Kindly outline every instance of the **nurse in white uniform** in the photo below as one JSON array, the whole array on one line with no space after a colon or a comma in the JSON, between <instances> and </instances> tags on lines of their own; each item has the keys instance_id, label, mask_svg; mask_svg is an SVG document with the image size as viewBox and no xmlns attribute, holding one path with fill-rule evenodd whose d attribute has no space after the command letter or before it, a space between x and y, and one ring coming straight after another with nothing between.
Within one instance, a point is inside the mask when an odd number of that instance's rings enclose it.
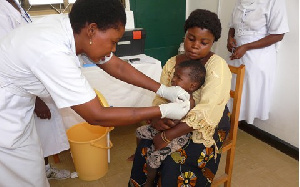
<instances>
[{"instance_id":1,"label":"nurse in white uniform","mask_svg":"<svg viewBox=\"0 0 300 187\"><path fill-rule=\"evenodd\" d=\"M228 64L235 66L239 66L243 63L246 67L246 70L242 95L240 115L240 120L246 120L247 124L252 124L255 118L266 120L269 118L269 114L276 69L276 43L283 39L284 34L289 31L285 4L285 0L238 0L233 11L228 36L227 49L232 53L231 60L227 60ZM233 79L232 86L234 86L235 79Z\"/></svg>"},{"instance_id":2,"label":"nurse in white uniform","mask_svg":"<svg viewBox=\"0 0 300 187\"><path fill-rule=\"evenodd\" d=\"M45 160L47 176L54 178L62 179L70 177L70 172L66 170L59 170L49 166L51 165L48 162L48 156L54 155L70 148L61 115L60 114L54 102L51 97L40 98L43 100L42 101L38 98L35 104L36 108L35 109L35 122L38 135L41 142L43 153ZM20 5L17 0L2 0L0 3L0 38L4 37L8 33L14 29L24 24L32 23L30 16L24 10ZM45 109L39 112L38 109L39 108Z\"/></svg>"},{"instance_id":3,"label":"nurse in white uniform","mask_svg":"<svg viewBox=\"0 0 300 187\"><path fill-rule=\"evenodd\" d=\"M189 111L189 94L179 87L167 87L157 83L111 53L116 50L116 44L122 36L125 30L126 16L124 8L118 0L77 0L74 4L68 19L62 15L56 15L48 16L33 23L17 28L1 39L0 44L0 141L0 186L7 186L38 187L49 186L45 173L44 159L37 134L34 125L34 107L36 96L42 97L51 95L58 108L70 107L88 122L94 125L113 126L134 124L142 120L159 117L163 118L180 119ZM84 53L94 62L102 61L98 66L113 76L126 82L152 91L173 102L153 107L127 108L120 108L116 107L106 108L102 107L97 98L94 91L80 71L77 55Z\"/></svg>"}]
</instances>

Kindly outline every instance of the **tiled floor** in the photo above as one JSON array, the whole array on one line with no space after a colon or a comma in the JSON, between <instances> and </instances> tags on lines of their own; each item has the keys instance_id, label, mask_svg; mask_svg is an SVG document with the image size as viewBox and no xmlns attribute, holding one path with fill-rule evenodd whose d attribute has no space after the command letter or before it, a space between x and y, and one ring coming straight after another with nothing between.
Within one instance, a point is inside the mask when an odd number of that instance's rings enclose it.
<instances>
[{"instance_id":1,"label":"tiled floor","mask_svg":"<svg viewBox=\"0 0 300 187\"><path fill-rule=\"evenodd\" d=\"M249 135L243 131L239 130L237 143L236 154L234 165L232 183L231 187L299 187L299 162L281 152ZM111 133L111 140L114 145L111 151L111 162L107 174L103 177L95 181L84 181L77 178L73 179L60 180L50 180L51 187L126 187L129 177L132 163L125 160L135 151L135 136L134 134L136 125L131 126L117 127ZM71 156L68 150L59 154L61 162L53 165L58 168L70 169L73 173L75 170ZM221 162L219 171L224 170L225 156L223 156ZM53 163L52 157L49 161Z\"/></svg>"}]
</instances>

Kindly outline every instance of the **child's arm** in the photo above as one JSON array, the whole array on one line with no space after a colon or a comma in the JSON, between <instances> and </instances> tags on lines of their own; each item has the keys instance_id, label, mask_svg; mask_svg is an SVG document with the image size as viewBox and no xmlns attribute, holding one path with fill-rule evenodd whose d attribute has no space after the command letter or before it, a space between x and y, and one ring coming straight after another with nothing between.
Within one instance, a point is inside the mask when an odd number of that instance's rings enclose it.
<instances>
[{"instance_id":1,"label":"child's arm","mask_svg":"<svg viewBox=\"0 0 300 187\"><path fill-rule=\"evenodd\" d=\"M156 149L157 150L161 149L167 146L169 142L168 143L168 139L170 142L171 140L193 131L193 129L184 123L180 123L180 120L172 120L173 124L174 125L170 128L164 130L164 134L162 134L162 132L159 133L153 137L153 143ZM195 106L195 100L191 97L190 101L191 109ZM167 136L167 131L169 131L168 134ZM181 125L178 127L177 126ZM164 125L166 125L165 123ZM176 126L177 128L175 128ZM171 138L173 139L170 139Z\"/></svg>"}]
</instances>

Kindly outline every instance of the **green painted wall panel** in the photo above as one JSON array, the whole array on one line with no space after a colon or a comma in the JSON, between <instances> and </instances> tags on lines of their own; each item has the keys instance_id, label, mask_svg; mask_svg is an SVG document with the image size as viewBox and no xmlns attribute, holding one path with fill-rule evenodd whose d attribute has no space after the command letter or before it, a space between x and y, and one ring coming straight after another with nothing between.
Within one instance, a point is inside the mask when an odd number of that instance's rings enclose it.
<instances>
[{"instance_id":1,"label":"green painted wall panel","mask_svg":"<svg viewBox=\"0 0 300 187\"><path fill-rule=\"evenodd\" d=\"M162 62L163 66L168 58L177 54L178 47L181 42L184 35L183 24L184 26L185 16L186 2L183 0L174 0L170 1L162 0L130 0L131 9L134 13L135 24L136 28L144 28L146 31L145 54L156 58Z\"/></svg>"},{"instance_id":2,"label":"green painted wall panel","mask_svg":"<svg viewBox=\"0 0 300 187\"><path fill-rule=\"evenodd\" d=\"M168 59L177 54L178 48L177 44L176 46L171 46L155 48L145 49L145 54L147 54L147 55L160 60L162 64L162 67L165 64Z\"/></svg>"}]
</instances>

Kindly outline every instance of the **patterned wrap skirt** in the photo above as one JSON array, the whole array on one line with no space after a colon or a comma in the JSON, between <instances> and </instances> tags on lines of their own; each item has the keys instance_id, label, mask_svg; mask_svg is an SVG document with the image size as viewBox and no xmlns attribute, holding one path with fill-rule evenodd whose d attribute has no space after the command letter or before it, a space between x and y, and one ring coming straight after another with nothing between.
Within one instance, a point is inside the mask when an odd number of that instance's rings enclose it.
<instances>
[{"instance_id":1,"label":"patterned wrap skirt","mask_svg":"<svg viewBox=\"0 0 300 187\"><path fill-rule=\"evenodd\" d=\"M221 156L221 154L215 152L215 145L206 148L203 144L194 143L191 138L189 141L180 149L167 156L158 169L157 179L156 182L160 181L162 187L203 187L210 186L214 178L218 168ZM146 162L147 156L147 151L153 143L152 140L142 139L138 145L136 151L131 172L131 176L128 185L130 187L138 187L143 186L147 178ZM226 106L221 119L215 131L214 136L218 150L221 150L224 141L230 129L229 112L227 106Z\"/></svg>"}]
</instances>

